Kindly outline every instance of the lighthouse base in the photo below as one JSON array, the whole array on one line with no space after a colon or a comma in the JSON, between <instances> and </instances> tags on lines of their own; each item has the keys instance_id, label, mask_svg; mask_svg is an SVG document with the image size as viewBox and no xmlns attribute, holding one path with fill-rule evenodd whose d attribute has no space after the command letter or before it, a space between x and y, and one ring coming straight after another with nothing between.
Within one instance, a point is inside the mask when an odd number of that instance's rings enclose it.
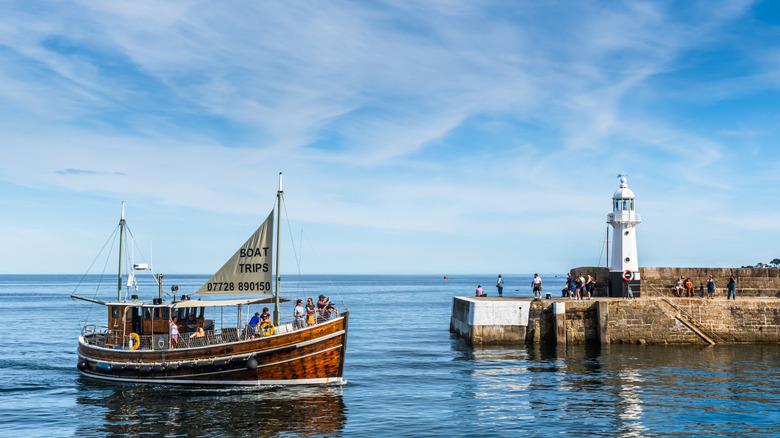
<instances>
[{"instance_id":1,"label":"lighthouse base","mask_svg":"<svg viewBox=\"0 0 780 438\"><path fill-rule=\"evenodd\" d=\"M621 298L629 297L629 293L628 288L630 287L633 298L640 298L640 290L641 280L636 279L629 282L624 280L623 272L610 272L610 276L609 281L610 281L609 294L610 297Z\"/></svg>"}]
</instances>

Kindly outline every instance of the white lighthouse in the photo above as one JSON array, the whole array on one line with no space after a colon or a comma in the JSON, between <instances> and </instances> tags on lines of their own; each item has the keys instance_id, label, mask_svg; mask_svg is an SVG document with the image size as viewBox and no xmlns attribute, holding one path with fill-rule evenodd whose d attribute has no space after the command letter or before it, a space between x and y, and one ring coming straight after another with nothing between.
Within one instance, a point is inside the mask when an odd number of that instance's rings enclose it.
<instances>
[{"instance_id":1,"label":"white lighthouse","mask_svg":"<svg viewBox=\"0 0 780 438\"><path fill-rule=\"evenodd\" d=\"M613 256L610 274L611 285L610 296L623 296L626 286L630 283L633 291L638 292L638 285L640 278L637 253L635 230L636 225L641 223L640 215L635 212L635 194L627 187L627 180L624 175L617 175L620 179L620 186L613 196L613 212L608 214L607 223L613 227L613 241L612 252Z\"/></svg>"}]
</instances>

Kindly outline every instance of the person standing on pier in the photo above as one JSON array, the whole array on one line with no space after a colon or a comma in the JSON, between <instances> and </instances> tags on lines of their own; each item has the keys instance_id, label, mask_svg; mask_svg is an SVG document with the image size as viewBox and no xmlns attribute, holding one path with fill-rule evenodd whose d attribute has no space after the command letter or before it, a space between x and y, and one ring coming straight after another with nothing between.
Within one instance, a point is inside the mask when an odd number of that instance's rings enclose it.
<instances>
[{"instance_id":1,"label":"person standing on pier","mask_svg":"<svg viewBox=\"0 0 780 438\"><path fill-rule=\"evenodd\" d=\"M496 286L497 288L499 298L500 297L502 297L503 288L504 286L504 282L501 275L499 273Z\"/></svg>"},{"instance_id":2,"label":"person standing on pier","mask_svg":"<svg viewBox=\"0 0 780 438\"><path fill-rule=\"evenodd\" d=\"M728 292L727 299L734 299L735 301L736 295L735 291L736 287L736 280L734 274L730 275L727 288L728 288Z\"/></svg>"},{"instance_id":3,"label":"person standing on pier","mask_svg":"<svg viewBox=\"0 0 780 438\"><path fill-rule=\"evenodd\" d=\"M566 286L566 290L568 294L568 297L571 299L573 295L574 279L570 271L568 274L567 272Z\"/></svg>"},{"instance_id":4,"label":"person standing on pier","mask_svg":"<svg viewBox=\"0 0 780 438\"><path fill-rule=\"evenodd\" d=\"M710 276L707 283L707 288L708 296L710 299L714 299L715 288L714 281L712 276Z\"/></svg>"},{"instance_id":5,"label":"person standing on pier","mask_svg":"<svg viewBox=\"0 0 780 438\"><path fill-rule=\"evenodd\" d=\"M537 293L539 298L543 297L542 296L542 281L540 277L535 272L532 282L532 288L534 295L534 297L537 297Z\"/></svg>"}]
</instances>

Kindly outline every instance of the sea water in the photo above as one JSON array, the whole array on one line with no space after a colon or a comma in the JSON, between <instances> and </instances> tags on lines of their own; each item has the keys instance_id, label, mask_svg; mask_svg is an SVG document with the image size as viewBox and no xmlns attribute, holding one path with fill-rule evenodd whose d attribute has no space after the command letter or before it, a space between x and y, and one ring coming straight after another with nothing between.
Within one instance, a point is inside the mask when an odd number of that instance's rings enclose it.
<instances>
[{"instance_id":1,"label":"sea water","mask_svg":"<svg viewBox=\"0 0 780 438\"><path fill-rule=\"evenodd\" d=\"M641 345L577 346L522 346L474 349L448 331L453 296L472 295L478 283L492 296L497 275L476 276L350 276L284 276L281 295L291 299L328 295L341 311L346 305L350 313L344 387L295 387L260 389L191 389L171 386L109 383L82 377L77 370L76 340L84 321L105 324L106 308L68 298L78 283L78 294L112 300L97 284L116 285L116 278L65 276L0 276L0 436L9 436L324 436L531 436L690 437L778 435L780 416L780 345L657 346ZM504 296L531 296L531 275L505 275ZM194 292L208 276L165 276L165 289L176 283L180 294ZM564 279L543 275L545 290L559 295ZM156 288L142 282L141 298L155 297ZM292 314L291 301L281 311Z\"/></svg>"}]
</instances>

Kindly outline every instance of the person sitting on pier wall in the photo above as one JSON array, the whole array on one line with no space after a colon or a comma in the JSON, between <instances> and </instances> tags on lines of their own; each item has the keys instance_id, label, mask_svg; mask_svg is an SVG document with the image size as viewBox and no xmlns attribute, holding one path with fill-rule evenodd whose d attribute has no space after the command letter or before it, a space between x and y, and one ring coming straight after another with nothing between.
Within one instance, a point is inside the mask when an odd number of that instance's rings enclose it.
<instances>
[{"instance_id":1,"label":"person sitting on pier wall","mask_svg":"<svg viewBox=\"0 0 780 438\"><path fill-rule=\"evenodd\" d=\"M736 287L736 280L734 275L732 273L729 278L727 287L728 291L727 300L730 299L734 299L735 301L736 295L735 291Z\"/></svg>"},{"instance_id":2,"label":"person sitting on pier wall","mask_svg":"<svg viewBox=\"0 0 780 438\"><path fill-rule=\"evenodd\" d=\"M694 289L693 284L690 278L686 278L685 285L686 298L687 297L694 297L695 293Z\"/></svg>"},{"instance_id":3,"label":"person sitting on pier wall","mask_svg":"<svg viewBox=\"0 0 780 438\"><path fill-rule=\"evenodd\" d=\"M707 283L707 290L709 299L714 299L715 288L714 281L712 276L710 276Z\"/></svg>"},{"instance_id":4,"label":"person sitting on pier wall","mask_svg":"<svg viewBox=\"0 0 780 438\"><path fill-rule=\"evenodd\" d=\"M678 275L678 278L673 287L673 291L677 297L682 297L683 289L684 289L682 277Z\"/></svg>"},{"instance_id":5,"label":"person sitting on pier wall","mask_svg":"<svg viewBox=\"0 0 780 438\"><path fill-rule=\"evenodd\" d=\"M482 290L481 285L478 285L478 286L475 293L476 293L476 296L484 296L487 294L484 294L483 289Z\"/></svg>"}]
</instances>

